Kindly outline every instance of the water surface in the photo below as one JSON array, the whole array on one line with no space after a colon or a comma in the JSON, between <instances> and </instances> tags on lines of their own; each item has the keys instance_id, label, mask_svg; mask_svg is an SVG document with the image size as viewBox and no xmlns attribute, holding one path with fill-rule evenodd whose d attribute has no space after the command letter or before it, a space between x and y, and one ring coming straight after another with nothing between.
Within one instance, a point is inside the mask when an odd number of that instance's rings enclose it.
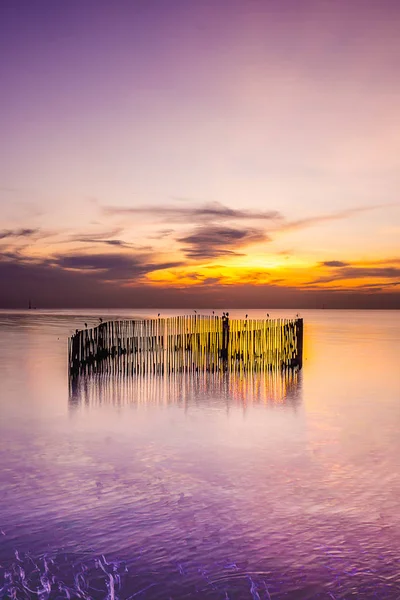
<instances>
[{"instance_id":1,"label":"water surface","mask_svg":"<svg viewBox=\"0 0 400 600\"><path fill-rule=\"evenodd\" d=\"M0 462L1 466L0 511L0 587L15 580L27 596L39 588L44 597L62 597L113 598L279 598L400 598L400 435L400 320L398 311L305 311L305 358L302 372L286 376L211 374L118 378L96 376L70 383L67 371L67 337L78 327L118 315L89 311L33 311L0 313ZM266 316L258 311L230 311L234 316ZM52 573L55 578L50 594L46 590ZM295 316L286 310L270 316ZM121 310L119 316L139 315ZM21 580L21 565L27 578Z\"/></svg>"}]
</instances>

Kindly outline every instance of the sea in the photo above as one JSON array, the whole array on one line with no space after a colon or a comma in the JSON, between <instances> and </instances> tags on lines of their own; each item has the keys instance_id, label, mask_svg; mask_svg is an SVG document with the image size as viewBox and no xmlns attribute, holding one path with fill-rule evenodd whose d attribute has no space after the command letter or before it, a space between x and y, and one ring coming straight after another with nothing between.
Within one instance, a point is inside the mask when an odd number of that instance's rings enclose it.
<instances>
[{"instance_id":1,"label":"sea","mask_svg":"<svg viewBox=\"0 0 400 600\"><path fill-rule=\"evenodd\" d=\"M71 380L68 373L67 342L74 330L98 324L100 319L139 318L189 313L161 310L58 310L0 311L0 598L72 598L122 600L169 599L331 600L354 599L400 599L400 311L301 310L304 321L304 365L300 372L146 375L126 377L90 375ZM266 311L230 310L231 317L265 318ZM268 310L271 318L294 317L294 311Z\"/></svg>"}]
</instances>

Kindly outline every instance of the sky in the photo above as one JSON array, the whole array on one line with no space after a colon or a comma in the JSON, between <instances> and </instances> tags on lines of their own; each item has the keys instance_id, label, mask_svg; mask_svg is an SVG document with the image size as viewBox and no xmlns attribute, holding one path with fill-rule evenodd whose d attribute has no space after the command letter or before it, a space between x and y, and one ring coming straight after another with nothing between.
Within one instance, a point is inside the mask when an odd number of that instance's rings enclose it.
<instances>
[{"instance_id":1,"label":"sky","mask_svg":"<svg viewBox=\"0 0 400 600\"><path fill-rule=\"evenodd\" d=\"M0 308L25 308L30 300L37 307L169 307L400 308L400 77L400 3L396 0L239 0L1 0L0 5Z\"/></svg>"}]
</instances>

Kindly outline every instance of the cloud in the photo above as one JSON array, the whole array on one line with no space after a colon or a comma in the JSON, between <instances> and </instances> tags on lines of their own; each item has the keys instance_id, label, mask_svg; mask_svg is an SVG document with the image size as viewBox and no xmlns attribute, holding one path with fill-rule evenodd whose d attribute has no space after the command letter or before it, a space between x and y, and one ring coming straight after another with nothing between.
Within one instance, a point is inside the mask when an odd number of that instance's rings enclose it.
<instances>
[{"instance_id":1,"label":"cloud","mask_svg":"<svg viewBox=\"0 0 400 600\"><path fill-rule=\"evenodd\" d=\"M106 206L102 209L107 216L116 215L148 216L153 219L158 218L167 223L198 225L194 230L175 239L183 246L182 250L186 258L197 260L212 259L225 256L243 256L237 249L256 243L270 240L265 230L258 227L234 226L227 226L222 223L238 221L259 221L271 223L271 228L276 228L276 224L283 220L282 214L277 210L256 211L252 210L234 209L217 202L190 205L186 202L159 206L119 207ZM170 228L160 231L160 237L171 235L175 230ZM156 239L156 235L150 239Z\"/></svg>"},{"instance_id":2,"label":"cloud","mask_svg":"<svg viewBox=\"0 0 400 600\"><path fill-rule=\"evenodd\" d=\"M132 248L133 244L128 243L123 240L118 238L114 240L114 237L120 234L123 230L123 228L119 227L107 231L94 233L93 232L87 233L79 233L71 235L67 238L66 242L73 242L87 244L105 245L110 246L115 246L123 248Z\"/></svg>"},{"instance_id":3,"label":"cloud","mask_svg":"<svg viewBox=\"0 0 400 600\"><path fill-rule=\"evenodd\" d=\"M105 246L136 250L138 252L152 252L153 248L149 245L138 245L124 240L120 238L113 238L125 230L120 227L106 231L94 233L93 232L87 233L78 233L70 235L65 239L63 239L61 243L91 244L94 246L104 245Z\"/></svg>"},{"instance_id":4,"label":"cloud","mask_svg":"<svg viewBox=\"0 0 400 600\"><path fill-rule=\"evenodd\" d=\"M339 267L337 271L327 276L320 277L308 283L310 285L356 279L371 278L387 279L400 278L400 268L394 267L366 267L347 266L343 267Z\"/></svg>"},{"instance_id":5,"label":"cloud","mask_svg":"<svg viewBox=\"0 0 400 600\"><path fill-rule=\"evenodd\" d=\"M387 265L396 264L400 265L400 257L392 257L390 258L379 259L373 260L368 260L368 264L369 266L374 265ZM365 263L360 263L354 262L353 265L363 264Z\"/></svg>"},{"instance_id":6,"label":"cloud","mask_svg":"<svg viewBox=\"0 0 400 600\"><path fill-rule=\"evenodd\" d=\"M350 263L345 262L336 260L331 260L333 261L325 261L321 263L320 262L321 266L330 267L344 267L349 266Z\"/></svg>"},{"instance_id":7,"label":"cloud","mask_svg":"<svg viewBox=\"0 0 400 600\"><path fill-rule=\"evenodd\" d=\"M392 206L395 204L379 204L381 205L361 206L323 215L318 215L292 221L288 221L282 224L280 228L282 230L290 230L301 229L320 224L332 221L346 219L359 214Z\"/></svg>"},{"instance_id":8,"label":"cloud","mask_svg":"<svg viewBox=\"0 0 400 600\"><path fill-rule=\"evenodd\" d=\"M129 286L124 280L118 281L95 269L100 266L115 268L116 261L111 262L98 258L92 262L74 255L73 265L86 265L86 269L66 269L57 264L50 264L44 261L26 262L16 257L9 256L3 261L0 255L0 280L7 284L0 286L0 307L8 308L27 307L29 297L38 308L80 308L90 306L94 308L204 308L222 309L233 308L249 309L254 308L289 308L297 311L303 308L325 307L330 308L400 308L400 293L393 287L389 293L369 289L345 290L302 289L295 286L259 285L237 284L226 286L213 282L211 278L203 285L188 286L166 285L156 287L140 280L132 280ZM161 268L165 265L156 264L150 265L144 258L140 268L142 272L149 268ZM132 275L131 264L126 265ZM124 272L122 265L120 271Z\"/></svg>"},{"instance_id":9,"label":"cloud","mask_svg":"<svg viewBox=\"0 0 400 600\"><path fill-rule=\"evenodd\" d=\"M134 257L128 255L114 254L83 254L74 254L57 257L57 262L59 266L69 269L105 270L126 268L135 265L140 265L141 261Z\"/></svg>"},{"instance_id":10,"label":"cloud","mask_svg":"<svg viewBox=\"0 0 400 600\"><path fill-rule=\"evenodd\" d=\"M187 258L194 259L209 259L229 255L240 255L235 248L269 240L268 236L262 230L254 228L234 228L215 225L197 227L192 234L177 239L177 241L184 245L184 252Z\"/></svg>"},{"instance_id":11,"label":"cloud","mask_svg":"<svg viewBox=\"0 0 400 600\"><path fill-rule=\"evenodd\" d=\"M93 244L100 245L114 246L124 248L131 248L134 246L120 239L103 239L94 237L92 238L73 236L72 241L79 243L89 243Z\"/></svg>"},{"instance_id":12,"label":"cloud","mask_svg":"<svg viewBox=\"0 0 400 600\"><path fill-rule=\"evenodd\" d=\"M0 230L0 240L4 239L13 238L20 238L31 237L38 233L40 229L25 228L18 229L10 230L11 229Z\"/></svg>"},{"instance_id":13,"label":"cloud","mask_svg":"<svg viewBox=\"0 0 400 600\"><path fill-rule=\"evenodd\" d=\"M128 207L117 207L109 206L103 207L103 211L107 216L116 215L146 215L152 218L156 217L160 217L170 222L194 222L212 220L264 220L268 221L281 220L283 217L280 212L275 210L265 211L242 210L230 208L218 202L211 202L202 204L197 206L177 205L150 206Z\"/></svg>"},{"instance_id":14,"label":"cloud","mask_svg":"<svg viewBox=\"0 0 400 600\"><path fill-rule=\"evenodd\" d=\"M156 234L149 236L148 235L148 239L154 240L159 240L169 236L174 233L174 229L170 228L165 229L159 230Z\"/></svg>"},{"instance_id":15,"label":"cloud","mask_svg":"<svg viewBox=\"0 0 400 600\"><path fill-rule=\"evenodd\" d=\"M22 258L19 252L8 251L4 251L0 253L0 261L18 261Z\"/></svg>"},{"instance_id":16,"label":"cloud","mask_svg":"<svg viewBox=\"0 0 400 600\"><path fill-rule=\"evenodd\" d=\"M181 262L163 262L161 263L153 262L148 255L124 254L108 254L102 253L94 254L76 253L74 254L57 256L55 260L55 264L62 269L83 271L89 274L95 274L99 279L106 280L125 280L129 281L137 279L151 272L159 270L181 266Z\"/></svg>"},{"instance_id":17,"label":"cloud","mask_svg":"<svg viewBox=\"0 0 400 600\"><path fill-rule=\"evenodd\" d=\"M346 278L379 278L395 278L400 277L400 268L392 267L349 267L340 271L344 276Z\"/></svg>"},{"instance_id":18,"label":"cloud","mask_svg":"<svg viewBox=\"0 0 400 600\"><path fill-rule=\"evenodd\" d=\"M142 216L168 223L198 224L200 226L211 223L212 225L234 221L238 222L245 221L262 221L270 234L303 229L326 223L347 219L360 214L393 206L395 204L385 204L355 207L331 213L306 217L301 219L293 220L287 219L279 210L268 210L260 211L248 209L239 209L231 208L218 202L189 205L187 201L180 203L153 206L118 207L106 206L101 209L106 216Z\"/></svg>"},{"instance_id":19,"label":"cloud","mask_svg":"<svg viewBox=\"0 0 400 600\"><path fill-rule=\"evenodd\" d=\"M364 289L379 290L383 289L382 284L383 283L372 283L370 284L363 284L357 287L357 289ZM395 287L400 286L400 279L399 281L389 282L385 282L384 287L386 288L391 287Z\"/></svg>"},{"instance_id":20,"label":"cloud","mask_svg":"<svg viewBox=\"0 0 400 600\"><path fill-rule=\"evenodd\" d=\"M80 241L82 238L86 241L95 241L109 239L119 235L123 231L123 227L116 227L105 231L93 232L85 232L77 233L70 235L68 239L71 241Z\"/></svg>"}]
</instances>

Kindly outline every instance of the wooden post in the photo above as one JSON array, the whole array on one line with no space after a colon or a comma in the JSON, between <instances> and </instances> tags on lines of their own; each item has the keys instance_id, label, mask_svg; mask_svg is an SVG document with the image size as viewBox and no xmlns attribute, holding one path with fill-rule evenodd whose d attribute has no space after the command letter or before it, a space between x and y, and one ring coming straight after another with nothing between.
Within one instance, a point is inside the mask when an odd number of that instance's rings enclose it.
<instances>
[{"instance_id":1,"label":"wooden post","mask_svg":"<svg viewBox=\"0 0 400 600\"><path fill-rule=\"evenodd\" d=\"M223 362L223 370L226 370L228 365L228 359L229 335L230 331L229 324L229 318L226 316L222 318L222 342L221 355Z\"/></svg>"},{"instance_id":2,"label":"wooden post","mask_svg":"<svg viewBox=\"0 0 400 600\"><path fill-rule=\"evenodd\" d=\"M303 364L303 320L304 319L300 318L296 320L296 326L297 332L296 330L297 340L297 360L299 369L301 369Z\"/></svg>"}]
</instances>

